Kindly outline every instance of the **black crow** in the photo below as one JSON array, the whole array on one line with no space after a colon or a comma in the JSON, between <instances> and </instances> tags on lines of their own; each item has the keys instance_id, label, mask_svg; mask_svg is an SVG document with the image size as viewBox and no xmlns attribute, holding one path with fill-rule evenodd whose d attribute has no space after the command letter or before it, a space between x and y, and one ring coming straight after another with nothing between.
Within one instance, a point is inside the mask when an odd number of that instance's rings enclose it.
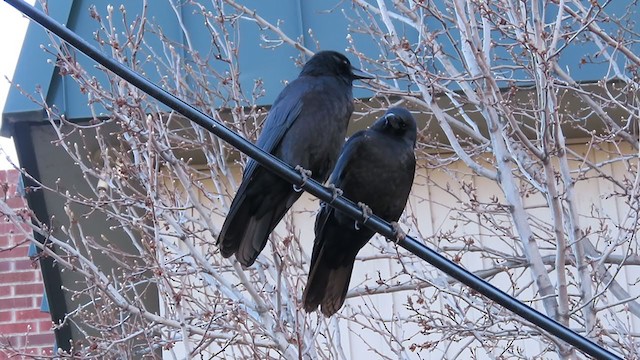
<instances>
[{"instance_id":1,"label":"black crow","mask_svg":"<svg viewBox=\"0 0 640 360\"><path fill-rule=\"evenodd\" d=\"M415 169L415 159L414 150L417 133L414 117L406 109L396 107L390 109L368 129L354 134L345 144L329 181L343 191L344 196L357 203L366 204L370 211L397 226L396 222L404 210L413 181ZM336 313L344 303L355 259L358 252L375 233L371 230L331 207L323 203L315 224L315 238L309 275L303 297L304 309L308 312L314 311L319 305L323 314L328 317Z\"/></svg>"},{"instance_id":2,"label":"black crow","mask_svg":"<svg viewBox=\"0 0 640 360\"><path fill-rule=\"evenodd\" d=\"M310 172L313 179L323 182L327 179L335 163L345 139L347 126L353 110L352 82L356 79L372 78L352 65L343 54L333 51L322 51L312 56L304 66L299 76L285 87L275 101L265 121L262 132L257 141L257 146L306 173ZM251 266L266 244L269 235L301 194L289 183L261 166L251 158L244 171L242 182L233 200L218 239L218 244L224 258L235 254L238 261L245 267Z\"/></svg>"}]
</instances>

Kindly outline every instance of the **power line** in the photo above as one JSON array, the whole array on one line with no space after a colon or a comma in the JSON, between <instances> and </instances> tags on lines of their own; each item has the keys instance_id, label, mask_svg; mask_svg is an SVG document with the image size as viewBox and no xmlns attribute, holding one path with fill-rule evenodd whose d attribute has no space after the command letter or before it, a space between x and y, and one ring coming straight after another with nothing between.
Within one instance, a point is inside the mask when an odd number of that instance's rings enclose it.
<instances>
[{"instance_id":1,"label":"power line","mask_svg":"<svg viewBox=\"0 0 640 360\"><path fill-rule=\"evenodd\" d=\"M385 237L394 240L396 235L392 226L382 219L374 215L365 219L361 208L341 195L334 199L334 191L311 179L303 179L300 173L282 161L260 149L250 142L225 127L222 123L211 118L199 110L172 95L155 84L107 56L76 34L36 8L21 0L4 0L9 4L101 65L170 108L178 112L257 161L261 165L294 185L303 189ZM544 330L597 359L623 359L621 358L518 300L452 262L410 236L398 240L397 244L454 278Z\"/></svg>"}]
</instances>

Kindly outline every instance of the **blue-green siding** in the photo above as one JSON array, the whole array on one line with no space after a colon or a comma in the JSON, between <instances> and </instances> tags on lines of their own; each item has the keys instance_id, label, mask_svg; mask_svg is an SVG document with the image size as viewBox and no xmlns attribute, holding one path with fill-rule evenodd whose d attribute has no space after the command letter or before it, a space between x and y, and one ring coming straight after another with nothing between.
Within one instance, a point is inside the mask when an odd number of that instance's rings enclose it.
<instances>
[{"instance_id":1,"label":"blue-green siding","mask_svg":"<svg viewBox=\"0 0 640 360\"><path fill-rule=\"evenodd\" d=\"M321 49L332 49L343 51L348 45L346 38L351 26L347 17L356 18L364 15L361 9L348 1L330 0L305 1L301 0L249 0L240 2L249 9L253 9L270 23L278 23L282 31L293 39L303 39L304 45L314 50L318 50L314 41L318 41ZM294 78L299 70L291 59L300 54L290 46L266 48L260 36L277 37L262 29L248 17L239 17L240 34L230 34L239 49L239 63L241 70L241 82L244 92L249 95L256 79L262 80L266 91L264 97L259 100L260 104L270 104L282 87L282 81ZM61 78L46 60L52 58L39 47L50 43L48 36L38 24L30 24L14 79L26 91L32 93L37 86L41 87L50 104L54 104L71 119L91 117L86 96L81 93L76 83L68 79ZM108 3L114 4L114 25L122 27L122 17L117 8L121 4L108 0L56 0L50 7L51 15L85 38L92 40L94 32L98 30L98 23L89 16L89 9L93 4L104 19ZM580 37L565 48L559 59L560 66L569 71L576 80L585 81L602 79L609 69L607 61L595 64L581 62L589 56L597 53L597 48L589 38ZM190 59L179 48L179 43L185 43L185 38L168 1L154 0L149 3L148 14L150 26L158 26L165 35L176 42L183 58ZM211 35L202 29L203 17L198 8L192 5L185 5L181 10L181 17L195 47L202 58L211 55ZM146 51L138 55L141 71L152 80L158 81L161 77L154 65L146 61L146 57L154 52L162 57L166 50L153 34L146 38L151 51ZM37 110L38 106L14 89L9 94L3 113L5 121L18 113ZM454 29L452 38L441 32L444 27L452 27L452 24L443 24L432 18L425 17L428 31L440 32L438 40L456 67L462 68L462 64L457 63L452 41L456 42ZM629 1L616 0L609 2L605 10L611 15L629 11L637 13L629 19L637 19L638 6ZM375 41L381 41L355 32L353 36L358 46L358 50L376 56L380 51ZM76 52L77 61L105 86L109 86L103 73L95 68L95 64L83 55ZM124 2L127 8L127 22L131 23L137 15L142 14L142 0ZM400 36L407 38L411 44L419 40L414 30L394 20ZM540 1L541 7L547 6L547 22L553 21L557 11L556 6L550 2ZM510 61L499 59L510 55L498 48L495 53L494 63ZM226 65L210 57L210 64L214 69L226 70ZM425 65L431 72L437 72L441 66L435 62ZM356 97L367 97L372 93L362 90L356 90ZM625 25L637 33L640 31L637 22ZM527 79L531 76L522 72L514 74L517 79ZM604 29L611 29L615 24L599 23ZM212 76L209 86L216 87L218 82ZM402 88L410 86L407 81L399 83ZM313 39L308 34L309 28L313 30ZM618 63L623 70L626 64ZM597 60L605 60L601 55ZM523 57L522 61L532 61Z\"/></svg>"},{"instance_id":2,"label":"blue-green siding","mask_svg":"<svg viewBox=\"0 0 640 360\"><path fill-rule=\"evenodd\" d=\"M295 39L305 39L309 41L308 29L312 28L322 49L334 49L342 51L347 47L347 20L339 9L329 14L319 13L336 5L336 0L307 2L295 0L263 1L254 0L242 2L247 8L254 9L269 22L278 23L283 32ZM300 54L290 46L282 46L275 48L265 48L261 35L276 37L264 31L250 19L243 16L240 20L240 33L231 32L232 37L239 49L239 65L242 70L240 80L245 93L249 94L256 80L262 79L266 93L259 101L262 105L271 103L282 87L282 81L293 79L299 71L292 59ZM14 79L18 83L30 93L39 85L45 94L48 102L54 105L70 119L91 117L91 112L87 105L87 98L73 81L59 76L52 65L45 62L52 57L40 49L40 44L50 44L49 40L43 29L35 24L30 24ZM95 44L93 32L99 31L97 22L89 17L89 9L93 4L104 20L108 4L114 4L114 25L122 27L121 15L117 8L118 4L108 0L57 1L52 15L84 38ZM191 5L187 5L182 8L181 16L194 46L202 58L211 54L211 35L202 29L204 19L199 9ZM167 1L152 1L147 11L151 26L159 26L166 36L177 42L186 42L174 13ZM150 50L140 54L137 59L144 65L139 69L150 79L157 81L161 78L154 64L146 63L146 56L155 53L163 56L165 51L157 38L152 34L146 37ZM3 114L35 109L39 107L16 91L11 91ZM76 58L79 64L105 86L109 86L103 73L97 69L95 63L76 51ZM127 10L127 19L129 23L143 11L141 1L125 2ZM225 70L227 65L210 57L209 64L214 68ZM365 96L370 93L360 90L356 95ZM349 11L350 4L340 6ZM212 77L211 86L218 86ZM306 43L310 47L315 50L314 44Z\"/></svg>"},{"instance_id":3,"label":"blue-green siding","mask_svg":"<svg viewBox=\"0 0 640 360\"><path fill-rule=\"evenodd\" d=\"M50 43L50 38L39 25L32 23L28 27L23 45L15 71L13 79L14 83L19 84L27 93L34 94L35 86L40 86L45 94L48 93L54 69L52 65L47 64L47 60L52 57L40 49L40 45L46 45ZM41 109L42 108L22 94L17 89L13 88L9 92L3 113L14 113L32 111ZM60 0L50 9L49 13L53 18L62 23L67 23L73 2L72 0Z\"/></svg>"}]
</instances>

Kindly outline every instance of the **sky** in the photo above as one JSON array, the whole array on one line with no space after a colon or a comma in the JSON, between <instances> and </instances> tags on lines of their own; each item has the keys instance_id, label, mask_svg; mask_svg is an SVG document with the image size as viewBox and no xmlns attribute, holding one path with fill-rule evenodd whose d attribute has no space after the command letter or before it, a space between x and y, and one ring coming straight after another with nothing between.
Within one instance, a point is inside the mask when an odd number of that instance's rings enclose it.
<instances>
[{"instance_id":1,"label":"sky","mask_svg":"<svg viewBox=\"0 0 640 360\"><path fill-rule=\"evenodd\" d=\"M1 0L0 5L0 49L2 49L2 56L0 56L0 110L4 108L7 95L11 85L7 80L12 78L20 52L25 33L29 20L24 17L16 10L5 2ZM8 169L13 168L11 162L17 164L17 158L13 144L13 140L2 137L0 137L0 169ZM33 4L35 0L28 0L28 2ZM32 51L41 51L39 48Z\"/></svg>"}]
</instances>

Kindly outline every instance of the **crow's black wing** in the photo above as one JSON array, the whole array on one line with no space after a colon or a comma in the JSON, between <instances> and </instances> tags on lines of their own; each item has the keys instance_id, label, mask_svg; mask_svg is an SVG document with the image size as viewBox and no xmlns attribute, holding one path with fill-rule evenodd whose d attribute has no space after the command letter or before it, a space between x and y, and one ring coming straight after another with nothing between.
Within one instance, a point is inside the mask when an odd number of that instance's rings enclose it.
<instances>
[{"instance_id":1,"label":"crow's black wing","mask_svg":"<svg viewBox=\"0 0 640 360\"><path fill-rule=\"evenodd\" d=\"M308 312L312 311L320 305L323 313L327 316L332 315L342 306L353 268L353 263L351 253L355 253L352 248L352 240L359 244L358 238L371 236L369 231L360 234L355 227L355 222L343 216L336 216L336 210L326 204L322 204L321 210L316 218L315 227L315 237L308 280L303 296L304 309ZM353 135L346 143L330 178L329 182L339 188L348 172L350 165L359 158L362 147L366 146L367 140L366 131L362 131Z\"/></svg>"},{"instance_id":2,"label":"crow's black wing","mask_svg":"<svg viewBox=\"0 0 640 360\"><path fill-rule=\"evenodd\" d=\"M413 151L413 143L405 140L401 134L388 129L384 131L370 129L353 136L345 145L330 179L334 185L344 191L344 196L356 202L365 202L375 214L388 221L397 221L405 206L413 181L415 166L415 157ZM308 313L320 306L321 312L326 316L330 316L337 312L344 303L357 253L375 233L363 225L357 226L354 220L336 210L325 205L316 218L314 246L308 280L303 297L304 308Z\"/></svg>"},{"instance_id":3,"label":"crow's black wing","mask_svg":"<svg viewBox=\"0 0 640 360\"><path fill-rule=\"evenodd\" d=\"M303 104L301 97L305 90L305 82L296 82L289 85L278 97L270 110L264 123L262 133L257 139L256 146L269 153L272 153L284 136L284 135L301 113ZM250 179L259 164L254 160L250 158L243 173L243 179Z\"/></svg>"},{"instance_id":4,"label":"crow's black wing","mask_svg":"<svg viewBox=\"0 0 640 360\"><path fill-rule=\"evenodd\" d=\"M290 199L291 185L286 186L278 177L259 165L255 160L250 159L243 173L243 180L233 200L218 238L218 243L223 257L228 257L235 253L239 262L246 266L251 265L264 246L266 238L281 218L280 214L284 213L296 199ZM310 86L308 82L303 81L299 78L291 83L281 92L270 110L256 145L266 152L273 153L287 132L300 115L303 107L302 97Z\"/></svg>"},{"instance_id":5,"label":"crow's black wing","mask_svg":"<svg viewBox=\"0 0 640 360\"><path fill-rule=\"evenodd\" d=\"M366 142L366 131L359 131L350 137L344 145L341 153L328 181L331 184L340 189L343 178L347 172L346 170L350 162L354 159L358 157L359 148ZM314 230L316 235L316 240L313 249L310 269L313 270L314 262L318 258L319 252L324 243L323 237L318 238L318 234L322 234L326 225L328 220L333 216L335 209L327 204L321 204L321 208L316 218Z\"/></svg>"}]
</instances>

